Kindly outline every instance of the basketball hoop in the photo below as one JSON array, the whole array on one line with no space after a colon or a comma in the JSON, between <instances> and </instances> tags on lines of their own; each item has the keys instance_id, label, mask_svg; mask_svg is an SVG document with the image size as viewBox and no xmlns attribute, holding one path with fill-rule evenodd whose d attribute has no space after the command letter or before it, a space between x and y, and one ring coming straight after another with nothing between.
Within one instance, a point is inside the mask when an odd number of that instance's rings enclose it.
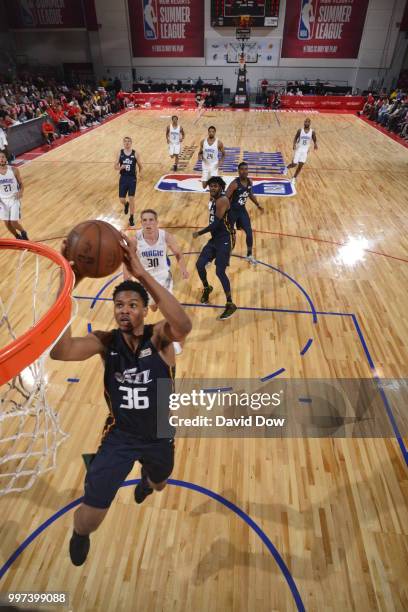
<instances>
[{"instance_id":1,"label":"basketball hoop","mask_svg":"<svg viewBox=\"0 0 408 612\"><path fill-rule=\"evenodd\" d=\"M3 272L0 285L0 340L3 347L0 351L0 495L14 491L20 491L30 488L39 475L55 467L57 448L67 436L60 428L58 416L48 404L46 396L47 380L45 362L50 350L71 322L72 299L71 294L74 278L71 268L63 256L45 245L26 241L0 240L0 257L7 252L7 258L1 258ZM60 273L61 268L64 274L64 285L58 295ZM29 308L27 293L32 297ZM29 321L24 316L26 312L29 317ZM14 283L10 282L14 275Z\"/></svg>"}]
</instances>

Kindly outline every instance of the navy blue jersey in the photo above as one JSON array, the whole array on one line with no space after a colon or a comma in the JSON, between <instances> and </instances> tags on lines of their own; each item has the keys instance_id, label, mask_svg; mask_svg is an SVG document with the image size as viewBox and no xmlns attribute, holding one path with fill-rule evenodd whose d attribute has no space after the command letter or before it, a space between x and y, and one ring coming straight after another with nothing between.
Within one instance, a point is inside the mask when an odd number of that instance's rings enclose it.
<instances>
[{"instance_id":1,"label":"navy blue jersey","mask_svg":"<svg viewBox=\"0 0 408 612\"><path fill-rule=\"evenodd\" d=\"M128 346L120 330L116 329L108 333L104 343L106 348L105 357L105 373L104 377L105 395L112 417L111 424L141 439L147 440L156 439L158 423L168 423L169 407L169 396L173 391L173 375L172 368L166 364L151 341L153 330L153 325L145 325L143 338L141 344L135 352ZM160 399L158 403L158 379L164 379L160 384Z\"/></svg>"},{"instance_id":2,"label":"navy blue jersey","mask_svg":"<svg viewBox=\"0 0 408 612\"><path fill-rule=\"evenodd\" d=\"M247 200L252 190L252 182L248 177L248 185L246 186L243 185L238 176L234 181L237 185L237 189L233 193L231 200L231 208L236 210L240 210L242 206L245 206Z\"/></svg>"},{"instance_id":3,"label":"navy blue jersey","mask_svg":"<svg viewBox=\"0 0 408 612\"><path fill-rule=\"evenodd\" d=\"M123 165L126 167L120 171L120 176L127 176L136 177L136 155L135 150L132 149L131 153L129 155L125 153L124 149L121 149L119 159L119 165Z\"/></svg>"},{"instance_id":4,"label":"navy blue jersey","mask_svg":"<svg viewBox=\"0 0 408 612\"><path fill-rule=\"evenodd\" d=\"M210 232L213 239L230 239L232 231L232 225L230 217L230 208L225 213L221 222L215 230ZM213 222L216 216L216 200L211 199L209 203L209 225Z\"/></svg>"}]
</instances>

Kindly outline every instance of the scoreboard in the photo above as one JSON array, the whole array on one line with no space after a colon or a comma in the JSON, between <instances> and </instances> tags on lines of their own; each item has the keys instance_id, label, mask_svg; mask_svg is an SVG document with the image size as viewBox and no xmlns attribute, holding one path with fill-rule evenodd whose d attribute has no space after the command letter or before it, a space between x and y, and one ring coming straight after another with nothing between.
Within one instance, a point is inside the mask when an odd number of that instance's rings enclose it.
<instances>
[{"instance_id":1,"label":"scoreboard","mask_svg":"<svg viewBox=\"0 0 408 612\"><path fill-rule=\"evenodd\" d=\"M278 24L279 4L279 0L211 0L211 25L214 27L238 27L240 16L249 16L251 19L250 25L253 27L274 27Z\"/></svg>"}]
</instances>

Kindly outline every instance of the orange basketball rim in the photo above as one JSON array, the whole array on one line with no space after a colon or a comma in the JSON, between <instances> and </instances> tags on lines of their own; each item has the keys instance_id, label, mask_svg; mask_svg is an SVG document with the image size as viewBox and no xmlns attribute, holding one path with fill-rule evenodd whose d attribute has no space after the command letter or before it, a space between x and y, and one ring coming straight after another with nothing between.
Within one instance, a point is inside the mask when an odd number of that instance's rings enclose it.
<instances>
[{"instance_id":1,"label":"orange basketball rim","mask_svg":"<svg viewBox=\"0 0 408 612\"><path fill-rule=\"evenodd\" d=\"M62 255L44 244L10 239L0 239L0 249L27 250L47 258L59 266L64 272L64 285L54 304L50 308L31 328L9 344L0 349L0 386L6 383L38 358L53 342L61 333L69 322L71 317L71 293L74 282L74 274L69 264Z\"/></svg>"}]
</instances>

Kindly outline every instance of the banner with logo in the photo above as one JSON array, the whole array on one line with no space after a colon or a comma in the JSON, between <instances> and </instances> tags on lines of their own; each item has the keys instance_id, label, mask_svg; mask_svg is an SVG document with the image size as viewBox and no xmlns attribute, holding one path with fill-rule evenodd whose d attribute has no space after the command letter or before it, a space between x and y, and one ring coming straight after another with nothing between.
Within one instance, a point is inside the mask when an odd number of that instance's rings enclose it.
<instances>
[{"instance_id":1,"label":"banner with logo","mask_svg":"<svg viewBox=\"0 0 408 612\"><path fill-rule=\"evenodd\" d=\"M307 109L323 109L346 110L350 110L355 111L362 110L365 102L365 98L361 96L336 96L332 95L328 96L290 96L286 95L281 97L281 109L298 109L302 108Z\"/></svg>"},{"instance_id":2,"label":"banner with logo","mask_svg":"<svg viewBox=\"0 0 408 612\"><path fill-rule=\"evenodd\" d=\"M7 0L7 14L10 28L15 29L39 29L70 28L84 28L85 24L82 0Z\"/></svg>"},{"instance_id":3,"label":"banner with logo","mask_svg":"<svg viewBox=\"0 0 408 612\"><path fill-rule=\"evenodd\" d=\"M281 58L357 58L366 16L368 0L293 0L286 3L286 13Z\"/></svg>"},{"instance_id":4,"label":"banner with logo","mask_svg":"<svg viewBox=\"0 0 408 612\"><path fill-rule=\"evenodd\" d=\"M128 0L130 26L133 54L134 57L204 57L204 0Z\"/></svg>"}]
</instances>

